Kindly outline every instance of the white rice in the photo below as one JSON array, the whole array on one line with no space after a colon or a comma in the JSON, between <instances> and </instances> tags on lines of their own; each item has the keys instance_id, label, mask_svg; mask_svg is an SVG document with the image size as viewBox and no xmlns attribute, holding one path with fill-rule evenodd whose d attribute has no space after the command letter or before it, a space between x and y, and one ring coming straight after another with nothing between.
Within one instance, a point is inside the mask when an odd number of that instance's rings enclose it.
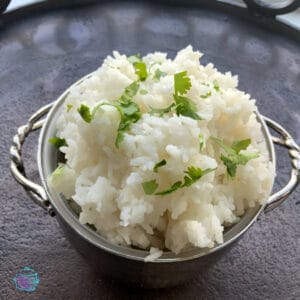
<instances>
[{"instance_id":1,"label":"white rice","mask_svg":"<svg viewBox=\"0 0 300 300\"><path fill-rule=\"evenodd\" d=\"M151 249L146 261L157 259L162 253L163 249L167 248L177 254L192 246L203 248L222 243L224 227L238 221L247 208L264 203L269 195L274 176L274 169L269 158L260 125L257 121L254 112L258 109L249 95L237 89L238 78L230 73L223 74L217 71L211 63L205 66L199 63L202 54L188 46L179 52L174 60L168 59L166 54L157 52L146 55L143 59L147 66L149 75L145 81L141 82L139 90L147 90L148 94L137 93L134 99L143 113L141 119L131 126L119 148L114 145L120 118L118 111L113 106L103 106L101 111L89 124L83 120L77 110L82 103L92 108L98 104L118 99L129 84L138 79L134 68L125 55L113 51L113 57L107 57L101 67L87 80L72 89L64 104L73 107L69 110L65 109L57 123L58 136L65 139L68 145L60 148L65 155L67 161L60 171L49 179L49 184L57 191L74 200L82 209L79 219L82 224L93 224L99 233L112 243L129 246L133 245L145 249ZM173 102L174 85L173 74L186 70L191 80L192 86L186 95L197 104L198 114L205 120L195 120L172 112L162 116L149 114L150 107L165 108ZM211 136L224 140L228 146L234 141L251 138L251 145L240 153L260 152L259 158L253 159L243 166L239 164L235 179L228 178L224 164L220 159L221 148L212 141ZM204 176L189 187L181 188L171 194L163 196L145 194L141 183L155 179L161 189L170 187L174 182L183 179L185 170L190 166L201 168L216 168L216 170ZM169 75L155 81L152 75L157 68ZM154 165L165 158L168 164L161 167L157 173L153 172ZM199 134L203 134L204 144L199 152ZM221 88L217 92L213 87L215 80ZM208 93L212 95L203 100L200 96Z\"/></svg>"}]
</instances>

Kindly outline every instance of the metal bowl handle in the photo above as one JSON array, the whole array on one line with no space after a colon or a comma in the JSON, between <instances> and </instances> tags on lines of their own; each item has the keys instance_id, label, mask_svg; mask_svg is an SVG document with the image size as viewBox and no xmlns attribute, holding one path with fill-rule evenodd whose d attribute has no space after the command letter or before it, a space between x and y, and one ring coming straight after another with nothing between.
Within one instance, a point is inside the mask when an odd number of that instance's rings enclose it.
<instances>
[{"instance_id":1,"label":"metal bowl handle","mask_svg":"<svg viewBox=\"0 0 300 300\"><path fill-rule=\"evenodd\" d=\"M272 136L273 143L284 147L288 149L290 156L292 160L292 168L290 178L288 182L282 189L270 196L270 197L264 210L265 212L269 212L278 206L290 195L300 182L300 148L288 132L280 125L274 121L266 117L262 117L268 126L277 132L280 136L280 138Z\"/></svg>"},{"instance_id":2,"label":"metal bowl handle","mask_svg":"<svg viewBox=\"0 0 300 300\"><path fill-rule=\"evenodd\" d=\"M244 0L249 10L258 15L263 16L273 17L277 15L286 14L290 12L295 11L300 5L300 0L286 1L281 5L277 3L272 3L272 4L265 1L259 0Z\"/></svg>"},{"instance_id":3,"label":"metal bowl handle","mask_svg":"<svg viewBox=\"0 0 300 300\"><path fill-rule=\"evenodd\" d=\"M17 133L13 138L12 145L10 149L10 167L12 174L17 181L22 185L25 190L33 200L34 202L46 210L51 216L55 216L55 212L50 204L48 197L43 187L33 182L27 178L22 158L22 147L24 143L27 136L32 132L39 129L43 126L45 120L41 118L47 114L53 105L53 102L40 109L30 117L26 125L24 125L18 128Z\"/></svg>"}]
</instances>

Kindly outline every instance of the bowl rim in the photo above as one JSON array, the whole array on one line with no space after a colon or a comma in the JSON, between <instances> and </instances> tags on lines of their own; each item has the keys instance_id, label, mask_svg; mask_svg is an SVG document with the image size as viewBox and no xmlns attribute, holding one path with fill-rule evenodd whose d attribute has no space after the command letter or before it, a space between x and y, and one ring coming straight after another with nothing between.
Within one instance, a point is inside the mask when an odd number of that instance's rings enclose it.
<instances>
[{"instance_id":1,"label":"bowl rim","mask_svg":"<svg viewBox=\"0 0 300 300\"><path fill-rule=\"evenodd\" d=\"M80 223L75 213L71 211L63 197L52 189L47 183L47 178L54 169L50 166L53 161L54 150L48 142L49 137L54 136L49 133L55 132L55 122L60 114L59 113L62 109L64 101L69 94L71 89L93 76L94 71L78 80L63 92L57 99L48 114L39 136L37 158L39 174L44 188L48 196L50 202L58 215L82 238L96 247L115 255L128 259L138 261L144 261L145 257L149 255L149 250L141 250L113 244L102 237L88 226ZM218 251L224 248L242 236L251 226L256 220L267 204L267 198L263 204L247 210L239 222L236 223L228 232L224 234L224 242L221 244L217 244L212 248L194 248L184 251L177 255L171 252L164 252L161 257L149 263L171 263L195 259ZM261 130L264 136L270 160L273 165L273 169L276 170L276 159L273 142L267 126L259 112L255 110L256 117L261 126ZM274 184L274 176L269 195ZM230 233L226 239L226 234Z\"/></svg>"}]
</instances>

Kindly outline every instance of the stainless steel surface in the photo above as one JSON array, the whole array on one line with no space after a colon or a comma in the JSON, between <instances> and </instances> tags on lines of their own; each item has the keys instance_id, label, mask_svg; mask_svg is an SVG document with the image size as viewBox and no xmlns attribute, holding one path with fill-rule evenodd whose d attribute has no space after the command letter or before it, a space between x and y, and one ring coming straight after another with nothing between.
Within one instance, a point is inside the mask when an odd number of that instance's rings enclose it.
<instances>
[{"instance_id":1,"label":"stainless steel surface","mask_svg":"<svg viewBox=\"0 0 300 300\"><path fill-rule=\"evenodd\" d=\"M211 249L192 249L177 255L170 252L165 252L162 257L151 263L147 264L147 271L137 277L133 274L139 271L145 264L143 260L148 255L148 251L139 250L111 244L88 227L79 223L77 215L71 210L63 196L48 186L47 179L56 166L57 162L55 148L48 143L49 138L55 135L56 128L55 127L56 121L62 110L65 99L73 86L78 85L92 75L91 73L78 81L68 89L54 102L40 109L29 119L28 124L19 128L18 133L14 138L13 144L11 148L11 169L13 174L17 181L21 184L34 200L38 204L48 211L54 217L54 209L57 214L60 222L65 230L74 239L74 235L78 235L76 238L78 245L83 244L85 248L90 248L86 251L99 251L98 255L103 256L105 252L111 262L111 255L127 261L124 266L127 271L126 275L129 276L132 283L138 281L143 285L150 287L159 287L173 285L192 277L196 270L187 262L192 260L196 267L195 260L199 259L206 260L205 256L222 250L240 237L253 223L257 218L263 209L268 211L279 205L295 188L299 179L299 169L293 169L291 179L288 185L274 195L272 195L265 205L248 210L242 218L240 222L234 225L224 233L224 243L216 246ZM38 161L39 173L44 187L42 187L34 183L26 178L24 166L21 157L23 143L30 132L42 127L42 131L39 138ZM267 124L282 134L283 140L280 140L280 144L288 145L294 151L298 151L299 148L289 134L279 125L275 122L267 118L261 117L257 112L257 118L262 126L262 130L268 149L270 160L275 164L275 155L272 140L265 123L263 119L267 120ZM185 271L186 275L181 278L170 276L166 268L165 277L160 273L161 282L150 281L154 274L159 271L156 266L150 267L159 264L168 264L172 265L172 271L176 271L175 263L187 264L190 266ZM119 279L117 273L115 276L109 271L109 267L104 267L106 276L108 274ZM48 116L45 121L39 119L49 112ZM136 266L133 268L129 265L129 261L134 262ZM103 269L103 263L99 261L100 269ZM90 256L86 252L85 255ZM96 249L91 250L91 247ZM274 137L273 139L278 142Z\"/></svg>"}]
</instances>

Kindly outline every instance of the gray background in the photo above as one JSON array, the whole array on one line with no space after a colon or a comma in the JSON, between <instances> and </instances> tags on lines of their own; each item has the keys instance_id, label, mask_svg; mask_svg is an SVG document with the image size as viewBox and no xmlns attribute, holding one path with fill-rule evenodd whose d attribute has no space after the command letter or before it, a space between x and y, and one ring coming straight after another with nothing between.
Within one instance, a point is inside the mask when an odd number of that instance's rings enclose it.
<instances>
[{"instance_id":1,"label":"gray background","mask_svg":"<svg viewBox=\"0 0 300 300\"><path fill-rule=\"evenodd\" d=\"M203 63L211 61L222 71L230 71L239 75L241 88L256 98L260 112L281 123L300 143L300 73L299 43L284 35L267 29L248 21L244 18L205 8L190 8L138 3L114 3L76 9L63 10L40 14L35 13L16 22L10 22L0 28L0 117L1 122L0 157L0 299L121 299L125 298L150 299L300 299L300 283L299 189L279 208L261 217L232 249L214 267L184 286L158 291L135 289L97 278L86 261L74 250L62 233L55 219L48 216L32 202L10 175L8 151L12 137L17 127L25 123L30 115L40 107L52 101L73 82L100 65L104 57L116 49L127 54L146 53L156 50L165 51L174 56L175 52L190 43L205 54ZM17 291L11 279L25 266L29 266L38 272L41 280L35 292L29 293ZM25 148L25 158L29 177L38 179L35 162L38 134L33 134ZM290 162L284 150L277 150L278 173L275 189L285 184L290 170Z\"/></svg>"}]
</instances>

